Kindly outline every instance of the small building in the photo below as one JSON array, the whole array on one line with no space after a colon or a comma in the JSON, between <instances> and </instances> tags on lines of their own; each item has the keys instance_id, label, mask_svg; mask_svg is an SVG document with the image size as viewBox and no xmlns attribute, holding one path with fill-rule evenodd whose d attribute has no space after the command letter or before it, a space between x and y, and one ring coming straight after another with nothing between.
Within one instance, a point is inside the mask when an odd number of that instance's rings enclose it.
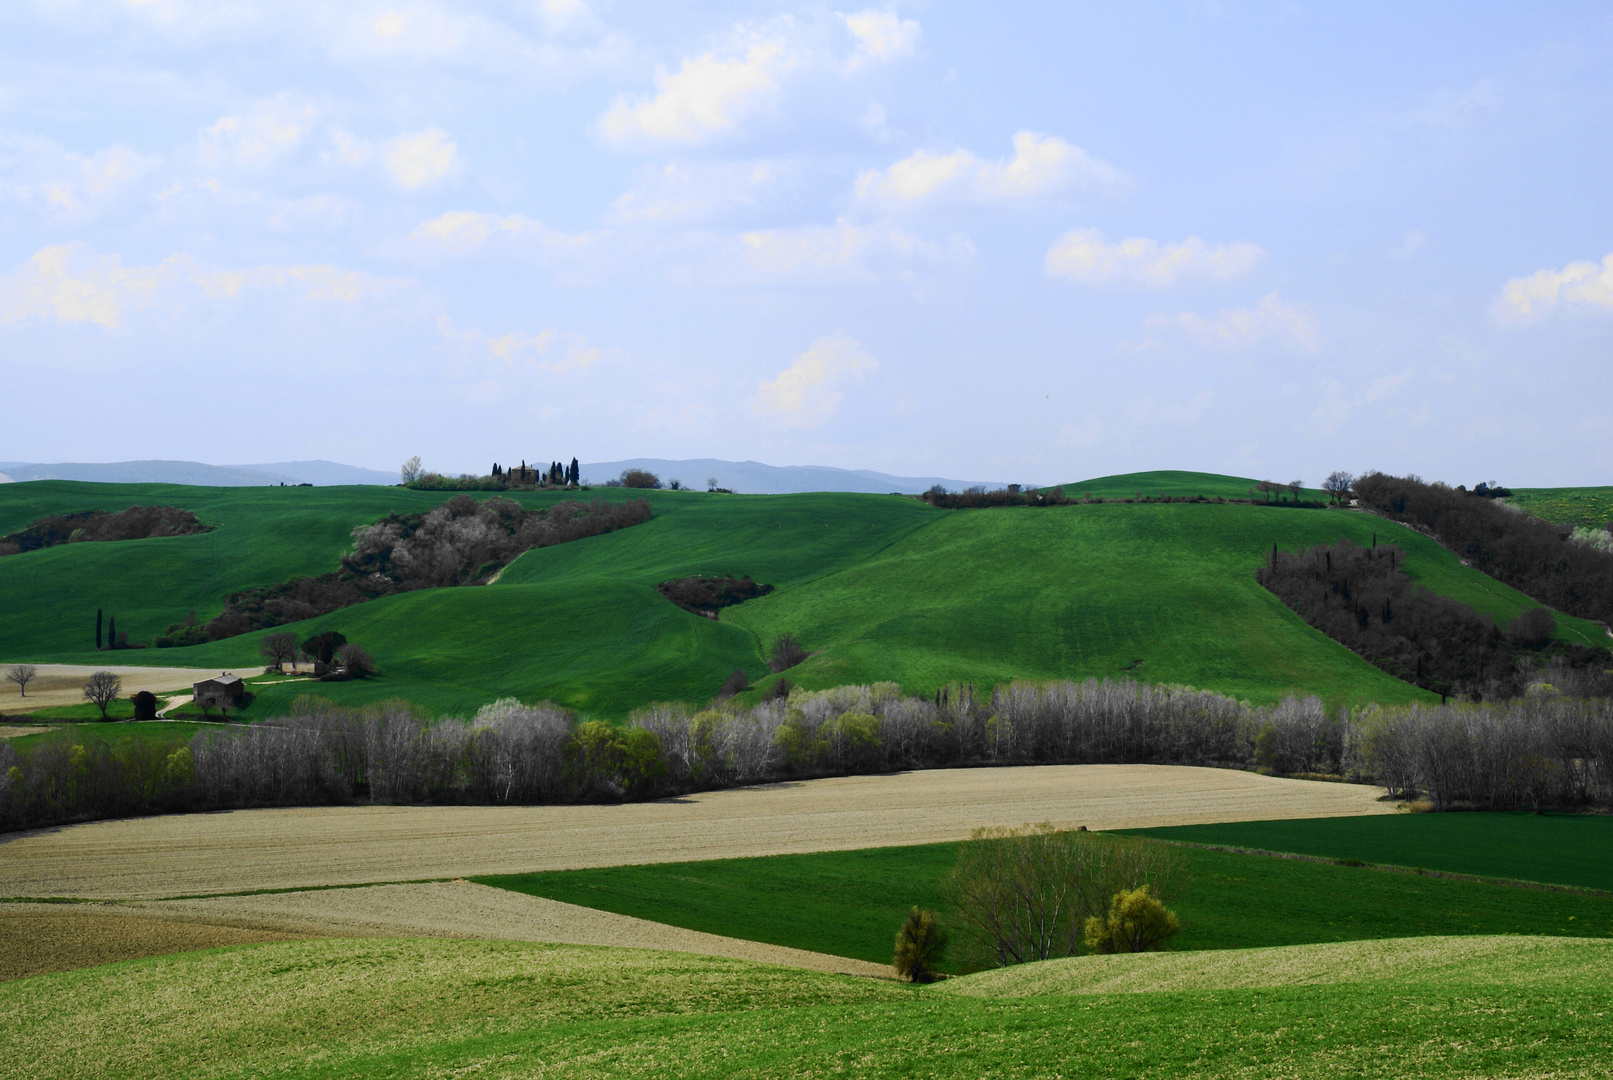
<instances>
[{"instance_id":1,"label":"small building","mask_svg":"<svg viewBox=\"0 0 1613 1080\"><path fill-rule=\"evenodd\" d=\"M505 480L507 485L517 487L534 486L540 481L540 473L535 467L529 466L523 461L522 466L509 468L504 471Z\"/></svg>"},{"instance_id":2,"label":"small building","mask_svg":"<svg viewBox=\"0 0 1613 1080\"><path fill-rule=\"evenodd\" d=\"M200 681L193 685L193 701L205 708L211 707L228 708L235 706L246 694L242 677L223 671L220 676Z\"/></svg>"}]
</instances>

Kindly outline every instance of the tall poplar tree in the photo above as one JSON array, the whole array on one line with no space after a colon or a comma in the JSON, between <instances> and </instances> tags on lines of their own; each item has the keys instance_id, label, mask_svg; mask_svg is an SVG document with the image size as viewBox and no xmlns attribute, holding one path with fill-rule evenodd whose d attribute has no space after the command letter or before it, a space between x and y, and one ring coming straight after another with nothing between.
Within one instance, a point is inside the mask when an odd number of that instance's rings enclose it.
<instances>
[{"instance_id":1,"label":"tall poplar tree","mask_svg":"<svg viewBox=\"0 0 1613 1080\"><path fill-rule=\"evenodd\" d=\"M103 609L97 609L95 632L95 647L97 651L101 650L102 646Z\"/></svg>"}]
</instances>

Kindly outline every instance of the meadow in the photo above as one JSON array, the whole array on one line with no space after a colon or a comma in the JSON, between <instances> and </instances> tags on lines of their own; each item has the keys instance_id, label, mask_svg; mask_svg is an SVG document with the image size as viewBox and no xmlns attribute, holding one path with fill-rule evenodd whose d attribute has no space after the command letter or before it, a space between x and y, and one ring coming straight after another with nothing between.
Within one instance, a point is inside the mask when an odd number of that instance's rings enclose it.
<instances>
[{"instance_id":1,"label":"meadow","mask_svg":"<svg viewBox=\"0 0 1613 1080\"><path fill-rule=\"evenodd\" d=\"M0 984L0 1075L38 1077L274 1077L937 1076L1021 1075L1263 1077L1362 1077L1588 1076L1600 1073L1613 1051L1609 1026L1599 1021L1613 1001L1613 952L1603 942L1566 942L1553 947L1524 939L1473 950L1456 965L1383 964L1394 942L1368 950L1388 980L1357 964L1359 982L1285 986L1304 950L1251 957L1236 989L1209 989L1201 972L1183 972L1142 992L1095 994L1066 974L1051 994L992 973L924 988L674 953L484 941L360 939L275 943L146 959ZM1106 958L1147 964L1156 957Z\"/></svg>"},{"instance_id":2,"label":"meadow","mask_svg":"<svg viewBox=\"0 0 1613 1080\"><path fill-rule=\"evenodd\" d=\"M1603 528L1613 527L1613 487L1581 487L1577 488L1527 488L1515 489L1507 501L1533 515L1559 524Z\"/></svg>"},{"instance_id":3,"label":"meadow","mask_svg":"<svg viewBox=\"0 0 1613 1080\"><path fill-rule=\"evenodd\" d=\"M892 935L910 906L917 904L954 920L940 881L956 859L956 843L880 849L476 877L481 883L710 933L868 960L889 961ZM1519 934L1613 937L1613 896L1524 888L1516 885L1458 880L1320 862L1187 848L1188 884L1173 904L1185 928L1171 946L1176 951L1236 949L1430 935ZM1535 842L1555 844L1594 863L1613 831L1603 827L1591 847L1576 846L1588 834L1570 819L1559 817ZM1403 833L1399 851L1440 849L1449 834L1437 826ZM1521 865L1516 856L1500 856L1487 863L1476 849L1466 865L1492 878ZM1380 818L1343 819L1337 827L1448 818L1459 815L1397 815ZM1168 835L1244 828L1234 824L1154 831ZM964 971L968 960L956 949L942 970ZM1508 815L1461 815L1503 828ZM1303 822L1254 823L1275 833Z\"/></svg>"},{"instance_id":4,"label":"meadow","mask_svg":"<svg viewBox=\"0 0 1613 1080\"><path fill-rule=\"evenodd\" d=\"M1431 696L1378 670L1309 627L1254 581L1253 572L1274 543L1288 550L1341 539L1394 541L1406 549L1411 576L1504 622L1533 604L1410 529L1350 511L1224 504L1079 504L1065 507L943 511L904 497L836 494L761 496L595 489L583 498L649 497L655 515L649 522L608 535L525 553L490 586L412 591L290 626L301 637L334 628L365 647L380 664L377 678L341 683L286 682L263 687L247 717L273 715L309 691L347 705L404 698L432 715L466 714L495 697L546 699L611 720L655 700L708 701L736 668L763 689L771 683L763 652L778 634L791 631L813 654L784 677L808 688L887 679L926 696L954 680L987 686L1012 679L1128 675L1151 682L1195 685L1260 703L1316 692L1332 704L1425 702ZM191 611L206 622L232 590L333 569L357 525L439 504L448 494L379 487L217 489L45 482L0 486L0 527L15 528L42 514L140 503L180 505L219 527L199 536L56 547L0 560L0 609L29 611L30 620L0 624L0 658L92 664L110 654L92 651L95 608L107 610L132 640L147 640ZM708 620L680 610L654 591L660 581L697 573L747 574L778 589ZM1242 497L1247 481L1205 474L1158 473L1106 478L1070 489L1120 497L1144 493ZM118 651L116 662L227 668L258 664L259 633L183 649ZM1606 641L1600 626L1562 617L1557 637L1579 643ZM561 493L522 493L518 501L535 507L567 497Z\"/></svg>"}]
</instances>

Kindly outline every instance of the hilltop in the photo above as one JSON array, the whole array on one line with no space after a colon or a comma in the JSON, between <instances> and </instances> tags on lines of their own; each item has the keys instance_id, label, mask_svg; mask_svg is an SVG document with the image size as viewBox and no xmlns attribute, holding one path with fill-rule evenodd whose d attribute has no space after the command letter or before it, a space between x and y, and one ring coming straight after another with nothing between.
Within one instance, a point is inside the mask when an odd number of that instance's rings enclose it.
<instances>
[{"instance_id":1,"label":"hilltop","mask_svg":"<svg viewBox=\"0 0 1613 1080\"><path fill-rule=\"evenodd\" d=\"M1467 567L1428 537L1382 519L1345 510L1221 503L1080 503L1062 507L948 511L906 497L824 493L770 496L595 489L584 498L649 497L654 517L633 529L525 553L489 585L395 595L289 626L301 638L333 628L370 651L382 671L376 679L337 684L288 683L266 689L249 715L263 715L309 689L347 703L404 697L435 713L465 713L494 698L548 699L609 718L654 700L708 701L736 668L763 687L771 681L763 651L780 632L793 633L812 655L785 677L808 688L885 679L921 695L957 680L988 685L1018 678L1128 677L1207 688L1265 704L1292 693L1319 693L1331 703L1428 701L1426 692L1392 678L1308 626L1256 582L1253 573L1275 544L1286 550L1342 539L1391 541L1403 547L1412 578L1504 622L1533 605L1528 598ZM0 486L0 530L10 532L45 514L146 505L181 506L215 528L203 534L114 543L70 544L0 559L0 609L30 614L0 625L0 660L234 668L259 663L257 633L182 649L93 652L95 609L113 613L132 641L147 641L192 611L205 623L233 590L332 571L360 525L437 506L450 495L397 488L204 488L164 485L96 485L52 481ZM748 575L776 591L723 611L716 621L680 609L655 590L664 580L701 574ZM1209 474L1154 472L1069 484L1071 494L1245 496L1251 481ZM1565 640L1600 645L1603 628L1563 616L1556 633ZM546 506L571 494L515 493L525 507Z\"/></svg>"}]
</instances>

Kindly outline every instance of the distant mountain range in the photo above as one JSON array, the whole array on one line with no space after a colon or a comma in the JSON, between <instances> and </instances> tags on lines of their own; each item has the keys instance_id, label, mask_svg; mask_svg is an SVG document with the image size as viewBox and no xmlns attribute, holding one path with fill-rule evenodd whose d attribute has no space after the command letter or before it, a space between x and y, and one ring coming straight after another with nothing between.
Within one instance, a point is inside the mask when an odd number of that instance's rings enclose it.
<instances>
[{"instance_id":1,"label":"distant mountain range","mask_svg":"<svg viewBox=\"0 0 1613 1080\"><path fill-rule=\"evenodd\" d=\"M772 466L752 461L734 462L715 459L631 459L582 464L579 469L585 482L602 483L631 468L649 470L666 483L676 479L688 487L703 488L714 478L720 487L751 494L778 494L820 491L917 494L938 483L954 491L973 486L1002 487L1000 482L959 480L939 477L903 477L866 470L849 470L819 466ZM399 474L322 460L221 466L189 461L152 460L109 463L39 463L0 462L0 483L51 479L107 483L165 483L204 486L256 486L305 483L317 485L396 485Z\"/></svg>"},{"instance_id":2,"label":"distant mountain range","mask_svg":"<svg viewBox=\"0 0 1613 1080\"><path fill-rule=\"evenodd\" d=\"M164 483L203 486L258 486L305 483L318 485L377 484L396 484L398 473L356 467L323 460L225 466L186 461L147 460L111 463L59 463L51 464L0 462L0 482L19 482L49 479L107 483Z\"/></svg>"},{"instance_id":3,"label":"distant mountain range","mask_svg":"<svg viewBox=\"0 0 1613 1080\"><path fill-rule=\"evenodd\" d=\"M772 466L752 461L734 462L715 459L629 459L620 461L580 464L580 473L585 482L599 483L616 478L626 469L643 469L656 474L665 485L675 478L688 487L705 488L709 479L717 479L717 486L748 494L778 494L811 492L920 493L938 483L954 491L973 486L1001 488L1004 483L987 481L967 481L937 477L903 477L866 470L850 470L820 466Z\"/></svg>"}]
</instances>

